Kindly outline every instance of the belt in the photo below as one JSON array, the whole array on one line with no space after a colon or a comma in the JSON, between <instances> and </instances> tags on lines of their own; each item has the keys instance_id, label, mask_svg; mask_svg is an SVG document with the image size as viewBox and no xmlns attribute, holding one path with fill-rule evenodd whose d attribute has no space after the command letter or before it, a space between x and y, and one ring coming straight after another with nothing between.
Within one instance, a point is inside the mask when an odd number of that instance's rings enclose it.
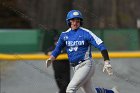
<instances>
[{"instance_id":1,"label":"belt","mask_svg":"<svg viewBox=\"0 0 140 93\"><path fill-rule=\"evenodd\" d=\"M78 62L70 63L71 66L74 67L81 63L85 61L86 60L81 60Z\"/></svg>"}]
</instances>

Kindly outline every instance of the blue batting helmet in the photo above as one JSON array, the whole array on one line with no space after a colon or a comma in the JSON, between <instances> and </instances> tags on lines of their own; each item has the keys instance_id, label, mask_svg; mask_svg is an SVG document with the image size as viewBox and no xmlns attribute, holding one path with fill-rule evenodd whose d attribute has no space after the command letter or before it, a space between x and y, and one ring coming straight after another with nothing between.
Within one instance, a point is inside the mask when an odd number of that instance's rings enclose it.
<instances>
[{"instance_id":1,"label":"blue batting helmet","mask_svg":"<svg viewBox=\"0 0 140 93\"><path fill-rule=\"evenodd\" d=\"M70 10L72 11L68 12L66 19L67 24L70 26L70 21L69 20L74 18L78 18L82 21L83 19L83 17L80 11L78 10ZM82 22L81 23L82 26Z\"/></svg>"}]
</instances>

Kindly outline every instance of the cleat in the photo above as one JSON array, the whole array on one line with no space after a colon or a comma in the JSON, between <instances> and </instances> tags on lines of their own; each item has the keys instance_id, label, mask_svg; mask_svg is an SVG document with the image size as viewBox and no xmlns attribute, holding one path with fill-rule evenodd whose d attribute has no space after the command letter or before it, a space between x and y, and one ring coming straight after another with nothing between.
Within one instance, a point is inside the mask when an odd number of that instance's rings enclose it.
<instances>
[{"instance_id":1,"label":"cleat","mask_svg":"<svg viewBox=\"0 0 140 93\"><path fill-rule=\"evenodd\" d=\"M111 90L115 93L120 93L117 87L113 87Z\"/></svg>"}]
</instances>

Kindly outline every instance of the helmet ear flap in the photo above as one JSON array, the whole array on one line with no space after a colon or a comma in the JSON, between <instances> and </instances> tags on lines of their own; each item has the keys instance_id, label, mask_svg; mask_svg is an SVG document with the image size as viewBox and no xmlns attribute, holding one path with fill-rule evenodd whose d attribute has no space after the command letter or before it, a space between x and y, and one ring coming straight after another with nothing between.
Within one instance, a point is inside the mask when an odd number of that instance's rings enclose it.
<instances>
[{"instance_id":1,"label":"helmet ear flap","mask_svg":"<svg viewBox=\"0 0 140 93\"><path fill-rule=\"evenodd\" d=\"M69 21L68 24L69 28L71 25L71 23Z\"/></svg>"},{"instance_id":2,"label":"helmet ear flap","mask_svg":"<svg viewBox=\"0 0 140 93\"><path fill-rule=\"evenodd\" d=\"M69 20L66 20L67 25L68 25L70 28L71 24Z\"/></svg>"},{"instance_id":3,"label":"helmet ear flap","mask_svg":"<svg viewBox=\"0 0 140 93\"><path fill-rule=\"evenodd\" d=\"M80 21L80 26L84 25L83 24L83 21Z\"/></svg>"}]
</instances>

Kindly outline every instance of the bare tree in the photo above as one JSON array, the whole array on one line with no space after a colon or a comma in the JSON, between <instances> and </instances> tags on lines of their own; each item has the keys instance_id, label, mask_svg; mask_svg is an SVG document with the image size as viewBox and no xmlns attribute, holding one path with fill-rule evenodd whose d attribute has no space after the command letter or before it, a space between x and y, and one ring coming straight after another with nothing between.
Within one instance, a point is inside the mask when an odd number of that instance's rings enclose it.
<instances>
[{"instance_id":1,"label":"bare tree","mask_svg":"<svg viewBox=\"0 0 140 93\"><path fill-rule=\"evenodd\" d=\"M64 0L60 1L56 0L25 0L23 3L23 0L18 0L18 2L19 8L24 10L25 12L26 10L26 15L27 15L33 20L30 20L33 27L39 27L43 28L47 30L52 29L62 29L66 27L65 24L66 24L65 21L65 16L66 12L67 12L72 8L71 5L72 7L72 2L67 2Z\"/></svg>"},{"instance_id":2,"label":"bare tree","mask_svg":"<svg viewBox=\"0 0 140 93\"><path fill-rule=\"evenodd\" d=\"M63 0L19 0L0 0L1 7L1 10L3 14L3 16L6 12L4 9L2 10L4 7L8 9L14 13L18 15L32 26L32 28L42 28L46 30L53 29L64 29L67 27L66 24L65 20L67 12L72 9L77 9L81 11L83 13L84 17L84 23L85 27L91 28L95 27L100 28L100 27L105 28L112 28L131 27L136 27L136 20L140 18L140 11L139 13L140 8L139 3L140 5L140 0L71 0L69 1Z\"/></svg>"}]
</instances>

